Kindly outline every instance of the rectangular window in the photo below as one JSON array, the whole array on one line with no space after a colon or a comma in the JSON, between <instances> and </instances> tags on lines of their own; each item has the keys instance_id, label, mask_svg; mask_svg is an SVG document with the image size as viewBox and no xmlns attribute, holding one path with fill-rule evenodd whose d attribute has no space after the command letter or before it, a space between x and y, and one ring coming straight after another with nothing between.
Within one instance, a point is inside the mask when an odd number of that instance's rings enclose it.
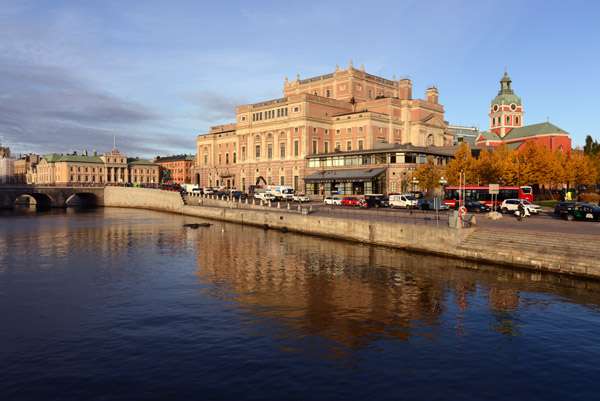
<instances>
[{"instance_id":1,"label":"rectangular window","mask_svg":"<svg viewBox=\"0 0 600 401\"><path fill-rule=\"evenodd\" d=\"M299 142L300 141L296 140L294 142L294 156L299 156Z\"/></svg>"},{"instance_id":2,"label":"rectangular window","mask_svg":"<svg viewBox=\"0 0 600 401\"><path fill-rule=\"evenodd\" d=\"M327 153L329 152L329 142L325 142L324 145L324 152Z\"/></svg>"},{"instance_id":3,"label":"rectangular window","mask_svg":"<svg viewBox=\"0 0 600 401\"><path fill-rule=\"evenodd\" d=\"M317 140L313 140L313 149L312 153L315 154L317 153L317 147L318 145Z\"/></svg>"},{"instance_id":4,"label":"rectangular window","mask_svg":"<svg viewBox=\"0 0 600 401\"><path fill-rule=\"evenodd\" d=\"M280 157L283 158L285 157L285 151L286 145L285 143L281 143L280 146Z\"/></svg>"},{"instance_id":5,"label":"rectangular window","mask_svg":"<svg viewBox=\"0 0 600 401\"><path fill-rule=\"evenodd\" d=\"M271 144L266 145L268 146L268 159L272 159L273 155L273 145Z\"/></svg>"},{"instance_id":6,"label":"rectangular window","mask_svg":"<svg viewBox=\"0 0 600 401\"><path fill-rule=\"evenodd\" d=\"M299 107L294 107L293 110L294 114L295 113L299 112Z\"/></svg>"},{"instance_id":7,"label":"rectangular window","mask_svg":"<svg viewBox=\"0 0 600 401\"><path fill-rule=\"evenodd\" d=\"M218 158L219 164L223 163L222 162L222 155L220 154L219 153Z\"/></svg>"},{"instance_id":8,"label":"rectangular window","mask_svg":"<svg viewBox=\"0 0 600 401\"><path fill-rule=\"evenodd\" d=\"M359 140L358 141L358 150L363 150L363 140L361 139Z\"/></svg>"},{"instance_id":9,"label":"rectangular window","mask_svg":"<svg viewBox=\"0 0 600 401\"><path fill-rule=\"evenodd\" d=\"M359 128L359 132L363 132L363 128L361 125Z\"/></svg>"},{"instance_id":10,"label":"rectangular window","mask_svg":"<svg viewBox=\"0 0 600 401\"><path fill-rule=\"evenodd\" d=\"M204 155L204 164L207 165L208 163L208 155Z\"/></svg>"},{"instance_id":11,"label":"rectangular window","mask_svg":"<svg viewBox=\"0 0 600 401\"><path fill-rule=\"evenodd\" d=\"M225 156L226 162L226 164L229 164L229 154L228 152Z\"/></svg>"},{"instance_id":12,"label":"rectangular window","mask_svg":"<svg viewBox=\"0 0 600 401\"><path fill-rule=\"evenodd\" d=\"M259 159L260 157L260 145L256 145L255 151L256 153L256 158Z\"/></svg>"},{"instance_id":13,"label":"rectangular window","mask_svg":"<svg viewBox=\"0 0 600 401\"><path fill-rule=\"evenodd\" d=\"M288 110L289 109L285 108L285 116L288 116Z\"/></svg>"},{"instance_id":14,"label":"rectangular window","mask_svg":"<svg viewBox=\"0 0 600 401\"><path fill-rule=\"evenodd\" d=\"M245 146L242 146L241 151L242 152L241 155L242 161L245 161L246 157L246 150Z\"/></svg>"},{"instance_id":15,"label":"rectangular window","mask_svg":"<svg viewBox=\"0 0 600 401\"><path fill-rule=\"evenodd\" d=\"M313 133L317 133L317 128L315 127L313 127Z\"/></svg>"},{"instance_id":16,"label":"rectangular window","mask_svg":"<svg viewBox=\"0 0 600 401\"><path fill-rule=\"evenodd\" d=\"M335 144L335 147L337 150L341 150L341 142L337 141Z\"/></svg>"},{"instance_id":17,"label":"rectangular window","mask_svg":"<svg viewBox=\"0 0 600 401\"><path fill-rule=\"evenodd\" d=\"M280 113L281 109L277 109L277 117L280 117Z\"/></svg>"},{"instance_id":18,"label":"rectangular window","mask_svg":"<svg viewBox=\"0 0 600 401\"><path fill-rule=\"evenodd\" d=\"M233 156L233 163L235 164L237 162L236 158L236 154L234 151Z\"/></svg>"},{"instance_id":19,"label":"rectangular window","mask_svg":"<svg viewBox=\"0 0 600 401\"><path fill-rule=\"evenodd\" d=\"M349 151L352 150L352 141L347 141L346 145L347 149L345 150Z\"/></svg>"},{"instance_id":20,"label":"rectangular window","mask_svg":"<svg viewBox=\"0 0 600 401\"><path fill-rule=\"evenodd\" d=\"M347 128L347 133L351 133L352 131L352 129L351 128Z\"/></svg>"},{"instance_id":21,"label":"rectangular window","mask_svg":"<svg viewBox=\"0 0 600 401\"><path fill-rule=\"evenodd\" d=\"M336 132L336 134L340 134L340 129L337 129Z\"/></svg>"},{"instance_id":22,"label":"rectangular window","mask_svg":"<svg viewBox=\"0 0 600 401\"><path fill-rule=\"evenodd\" d=\"M299 128L297 127L295 127L294 130L295 133L298 133L299 132Z\"/></svg>"},{"instance_id":23,"label":"rectangular window","mask_svg":"<svg viewBox=\"0 0 600 401\"><path fill-rule=\"evenodd\" d=\"M283 185L281 186L285 185L285 180L284 176L281 176L280 179L280 185Z\"/></svg>"}]
</instances>

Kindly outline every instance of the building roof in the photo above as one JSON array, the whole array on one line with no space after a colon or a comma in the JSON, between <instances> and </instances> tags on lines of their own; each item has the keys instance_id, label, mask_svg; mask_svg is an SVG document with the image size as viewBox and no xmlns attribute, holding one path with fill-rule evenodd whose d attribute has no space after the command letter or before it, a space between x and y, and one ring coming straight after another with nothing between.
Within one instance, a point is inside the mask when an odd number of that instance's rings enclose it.
<instances>
[{"instance_id":1,"label":"building roof","mask_svg":"<svg viewBox=\"0 0 600 401\"><path fill-rule=\"evenodd\" d=\"M185 155L178 155L162 157L156 157L154 161L156 163L162 163L180 161L194 161L195 156L193 155L189 155L183 154Z\"/></svg>"},{"instance_id":2,"label":"building roof","mask_svg":"<svg viewBox=\"0 0 600 401\"><path fill-rule=\"evenodd\" d=\"M151 161L150 161L146 159L130 158L127 161L129 166L130 165L157 165Z\"/></svg>"},{"instance_id":3,"label":"building roof","mask_svg":"<svg viewBox=\"0 0 600 401\"><path fill-rule=\"evenodd\" d=\"M91 163L97 163L104 164L104 161L98 156L93 156L71 155L63 155L54 153L44 157L45 160L50 163L57 162L68 162Z\"/></svg>"},{"instance_id":4,"label":"building roof","mask_svg":"<svg viewBox=\"0 0 600 401\"><path fill-rule=\"evenodd\" d=\"M504 137L504 140L514 140L516 139L533 137L541 135L549 135L553 134L560 135L568 135L569 133L552 124L548 122L514 128Z\"/></svg>"},{"instance_id":5,"label":"building roof","mask_svg":"<svg viewBox=\"0 0 600 401\"><path fill-rule=\"evenodd\" d=\"M326 170L314 173L304 178L304 182L317 182L321 183L330 182L367 182L386 171L386 167L382 168L355 169L337 170Z\"/></svg>"}]
</instances>

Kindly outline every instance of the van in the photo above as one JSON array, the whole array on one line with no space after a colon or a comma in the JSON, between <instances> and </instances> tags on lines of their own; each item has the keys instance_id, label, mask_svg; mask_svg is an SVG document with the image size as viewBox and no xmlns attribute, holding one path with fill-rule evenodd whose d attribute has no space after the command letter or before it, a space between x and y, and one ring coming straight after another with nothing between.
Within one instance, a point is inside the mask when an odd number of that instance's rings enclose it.
<instances>
[{"instance_id":1,"label":"van","mask_svg":"<svg viewBox=\"0 0 600 401\"><path fill-rule=\"evenodd\" d=\"M389 204L391 208L403 208L407 209L416 208L418 202L416 198L410 194L400 194L398 195L390 195L389 200Z\"/></svg>"}]
</instances>

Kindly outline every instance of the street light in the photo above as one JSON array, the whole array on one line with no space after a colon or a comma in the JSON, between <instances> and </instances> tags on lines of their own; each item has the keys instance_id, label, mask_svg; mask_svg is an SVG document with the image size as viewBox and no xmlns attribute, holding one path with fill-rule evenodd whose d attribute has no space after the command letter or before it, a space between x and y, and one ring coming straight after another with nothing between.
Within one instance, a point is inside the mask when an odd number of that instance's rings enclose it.
<instances>
[{"instance_id":1,"label":"street light","mask_svg":"<svg viewBox=\"0 0 600 401\"><path fill-rule=\"evenodd\" d=\"M414 191L416 186L419 182L419 180L415 177L413 177L411 183L412 181L413 187L413 191Z\"/></svg>"},{"instance_id":2,"label":"street light","mask_svg":"<svg viewBox=\"0 0 600 401\"><path fill-rule=\"evenodd\" d=\"M525 164L525 160L521 157L517 156L517 158L512 162L514 163L518 163L518 186L520 187L521 169L521 164Z\"/></svg>"}]
</instances>

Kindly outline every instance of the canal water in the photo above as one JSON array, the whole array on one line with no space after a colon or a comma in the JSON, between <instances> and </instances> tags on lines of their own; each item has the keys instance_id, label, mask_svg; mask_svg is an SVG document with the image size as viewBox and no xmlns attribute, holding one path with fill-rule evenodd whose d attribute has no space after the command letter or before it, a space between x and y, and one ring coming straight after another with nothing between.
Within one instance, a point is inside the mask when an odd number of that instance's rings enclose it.
<instances>
[{"instance_id":1,"label":"canal water","mask_svg":"<svg viewBox=\"0 0 600 401\"><path fill-rule=\"evenodd\" d=\"M205 221L196 218L143 210L106 208L54 210L44 212L0 211L0 400L356 400L507 400L590 400L600 392L600 283L469 263L359 244L213 221L212 227L186 228L183 224Z\"/></svg>"}]
</instances>

